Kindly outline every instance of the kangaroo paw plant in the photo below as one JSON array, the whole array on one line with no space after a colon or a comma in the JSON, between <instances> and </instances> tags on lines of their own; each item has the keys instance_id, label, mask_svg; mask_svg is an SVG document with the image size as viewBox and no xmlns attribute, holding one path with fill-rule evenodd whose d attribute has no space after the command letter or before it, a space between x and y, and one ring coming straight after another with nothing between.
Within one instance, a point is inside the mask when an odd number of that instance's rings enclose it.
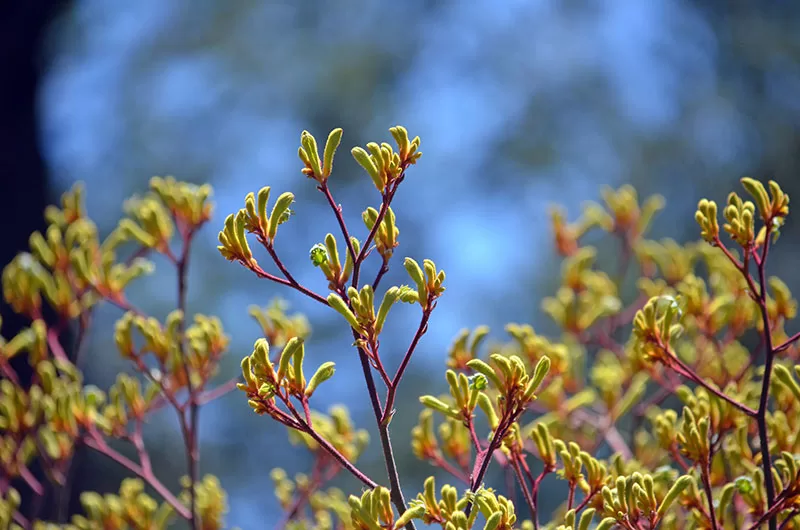
<instances>
[{"instance_id":1,"label":"kangaroo paw plant","mask_svg":"<svg viewBox=\"0 0 800 530\"><path fill-rule=\"evenodd\" d=\"M198 413L201 405L235 388L253 412L286 426L290 442L311 453L311 470L291 477L280 467L271 471L272 487L283 512L258 527L331 530L410 530L423 525L452 530L610 530L615 529L800 530L800 333L789 334L798 306L785 282L767 275L768 257L789 212L789 198L774 181L741 180L745 195L731 192L722 211L722 229L716 201L701 199L695 216L702 239L688 244L645 238L664 200L657 195L641 202L632 187L603 191L603 204L589 204L575 222L561 209L552 209L554 250L562 259L560 287L541 306L562 332L547 338L526 324L510 323L496 339L485 326L459 331L446 357L441 394L419 396L419 422L410 435L413 455L438 470L422 484L402 483L390 434L397 401L412 392L402 381L445 290L445 273L430 259L403 258L407 285L381 285L400 242L393 198L421 156L419 140L400 126L389 129L395 143L369 143L350 152L375 186L374 204L363 209L361 231L349 227L328 183L343 130L331 131L321 153L315 137L304 131L299 142L300 172L313 182L332 212L332 230L308 251L280 238L280 226L292 219L293 193L274 193L268 185L246 195L242 209L225 217L219 236L219 253L263 280L284 286L334 311L352 338L370 405L386 471L369 477L357 464L370 438L367 429L356 426L345 408L326 400L326 382L336 376L334 363L305 348L310 326L304 315L289 315L284 301L249 308L263 335L241 362L241 374L217 386L212 383L228 341L218 318L202 315L186 316L186 276L193 236L211 218L210 189L154 177L149 195L129 201L120 225L102 242L84 210L78 186L45 212L49 229L30 237L31 252L20 254L3 272L3 296L14 311L31 319L30 327L0 343L0 463L0 528L158 529L183 519L193 529L213 530L225 527L226 495L215 476L199 477ZM54 492L68 491L71 461L78 446L101 453L131 472L114 494L82 493L83 514L45 522L37 509ZM113 332L118 352L131 368L105 391L81 381L81 348L96 305L108 303L123 311ZM148 416L163 407L176 411L185 444L187 473L179 484L163 484L155 474L142 432ZM176 309L162 320L141 313L125 296L127 285L151 270L148 255L161 255L177 269ZM389 366L380 339L393 305L408 304L420 320L397 367ZM282 252L306 252L328 290L320 292L298 282L280 256ZM586 242L600 237L618 242L619 259L608 273L600 269L602 255ZM360 481L362 490L345 493L331 482L342 472ZM32 369L30 382L19 377L20 358ZM128 458L113 447L129 443L137 458ZM376 259L377 273L368 278L363 264Z\"/></svg>"}]
</instances>

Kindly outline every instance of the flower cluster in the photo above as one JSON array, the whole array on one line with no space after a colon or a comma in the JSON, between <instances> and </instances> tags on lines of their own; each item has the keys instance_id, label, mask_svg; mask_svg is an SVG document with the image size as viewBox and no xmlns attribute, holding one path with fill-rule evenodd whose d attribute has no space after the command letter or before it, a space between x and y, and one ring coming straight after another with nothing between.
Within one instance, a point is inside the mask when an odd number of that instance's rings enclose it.
<instances>
[{"instance_id":1,"label":"flower cluster","mask_svg":"<svg viewBox=\"0 0 800 530\"><path fill-rule=\"evenodd\" d=\"M60 207L51 206L44 212L48 225L44 233L34 232L30 238L30 252L21 253L3 270L2 281L4 301L32 323L9 340L0 338L0 468L0 528L165 529L177 519L187 520L194 529L223 529L226 497L215 477L199 478L197 470L197 409L204 403L235 387L236 380L216 388L209 388L229 341L217 317L195 314L190 325L186 323L186 275L193 236L212 217L211 188L180 182L171 177L151 179L149 194L131 199L125 204L126 215L105 239L100 240L96 225L86 216L81 185L64 194ZM63 520L63 506L44 514L35 508L43 503L33 501L30 513L22 513L22 493L43 499L51 491L69 488L69 468L79 445L108 457L136 477L123 481L117 494L81 493L84 514L74 515L70 521ZM131 373L121 373L106 391L83 382L84 344L95 308L102 303L112 304L123 312L113 330L119 356L130 364ZM183 482L183 493L177 494L160 480L152 466L142 430L149 415L165 407L175 409L187 449L187 474ZM125 289L154 268L147 255L160 254L176 267L178 280L176 308L163 322L142 312L129 301ZM115 441L129 444L137 456L133 459L118 450ZM28 381L19 374L20 361L27 363L33 375ZM33 472L35 461L44 471L43 477ZM157 501L145 488L159 496Z\"/></svg>"},{"instance_id":2,"label":"flower cluster","mask_svg":"<svg viewBox=\"0 0 800 530\"><path fill-rule=\"evenodd\" d=\"M551 211L555 253L562 258L560 284L541 306L562 333L548 338L526 323L509 323L501 339L485 326L459 331L446 355L443 393L417 396L423 409L411 434L413 456L440 470L447 479L438 489L433 475L418 487L416 497L406 500L390 431L403 379L445 290L445 273L430 259L403 258L408 285L381 285L400 246L399 218L391 205L409 170L421 160L420 139L399 126L389 129L395 144L371 142L350 152L377 190L376 203L363 209L361 235L350 229L330 187L343 130L332 130L320 155L316 138L305 130L299 140L300 173L312 181L331 210L334 228L308 251L309 267L318 269L327 293L300 284L280 256L280 226L292 220L295 195L285 191L271 202L269 185L246 195L242 209L225 217L219 236L219 254L265 280L290 289L338 314L342 325L352 335L386 468L386 476L367 476L357 464L371 438L340 405L327 404L327 413L319 412L335 364L306 349L310 323L280 300L249 310L264 335L241 360L241 374L217 388L208 388L229 342L217 318L196 314L187 325L185 276L193 234L211 217L210 188L153 178L150 195L127 202L127 216L103 242L85 213L78 187L46 212L49 228L31 237L31 252L19 255L2 273L5 301L32 321L29 328L0 344L0 394L1 525L26 528L161 528L182 518L194 529L222 529L227 497L215 476L198 477L197 413L201 404L237 387L253 412L286 426L290 442L311 453L312 469L291 477L280 467L271 471L272 487L284 513L274 523L287 529L413 530L418 523L454 530L590 530L768 529L800 530L800 333L789 335L798 305L785 281L767 275L767 260L789 213L789 197L776 182L743 178L744 195L731 192L722 210L709 198L698 202L699 242L654 241L646 237L665 200L657 195L641 201L632 186L603 190L603 204L590 203L575 222L559 207ZM34 458L44 463L49 483L61 486L78 442L109 457L139 477L123 481L118 495L83 494L84 513L65 525L22 513L18 484L43 497L46 487L29 470ZM136 375L122 374L107 392L83 383L78 348L64 348L61 332L73 325L83 338L94 307L104 301L124 310L113 332L117 347ZM176 495L154 475L141 430L148 415L164 406L176 410L186 446L188 473ZM162 254L178 269L177 308L162 321L143 314L126 299L125 287L151 269L148 253ZM392 308L400 301L420 316L400 363L391 368L381 350L381 337ZM602 269L599 250L585 243L589 232L599 232L619 244L619 261L611 272ZM23 354L36 374L28 386L18 379L10 360ZM353 475L364 488L349 495L330 483L341 473ZM138 456L134 461L110 447L112 438L130 443ZM544 506L543 488L564 494L556 505ZM372 255L379 260L376 275L366 278L363 265ZM494 483L490 468L505 471L504 490ZM55 311L57 323L44 319L44 303ZM127 259L118 258L124 245L135 246ZM264 250L267 266L254 258Z\"/></svg>"}]
</instances>

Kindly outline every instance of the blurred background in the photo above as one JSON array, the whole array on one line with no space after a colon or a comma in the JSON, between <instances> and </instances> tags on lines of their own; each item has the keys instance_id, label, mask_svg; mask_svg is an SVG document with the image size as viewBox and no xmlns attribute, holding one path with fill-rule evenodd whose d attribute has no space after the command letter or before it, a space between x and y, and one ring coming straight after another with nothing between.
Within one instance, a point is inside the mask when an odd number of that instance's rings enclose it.
<instances>
[{"instance_id":1,"label":"blurred background","mask_svg":"<svg viewBox=\"0 0 800 530\"><path fill-rule=\"evenodd\" d=\"M643 197L658 192L668 200L651 237L698 238L692 214L702 196L722 202L741 176L776 179L790 195L800 190L800 3L791 1L635 0L508 0L369 2L154 0L121 3L102 0L7 0L0 10L0 212L3 265L27 245L29 232L42 226L42 209L78 180L86 183L88 211L105 235L116 225L125 197L146 191L150 176L166 175L215 186L216 217L197 239L190 272L190 311L219 315L233 341L219 381L234 377L260 331L246 310L282 295L313 324L307 362L336 361L338 372L314 406L326 411L330 394L349 407L358 426L369 430L374 442L360 463L369 476L386 476L358 360L339 317L298 294L259 279L221 258L214 246L223 218L243 205L244 195L265 185L297 195L296 215L283 227L277 250L299 281L324 292L326 282L308 260L308 249L336 227L323 198L301 173L296 151L304 128L323 141L332 127L344 127L344 140L330 184L354 233L364 236L360 213L381 200L368 178L346 153L352 146L391 140L387 128L400 123L422 138L423 159L409 173L395 200L401 247L384 285L406 283L401 257L430 258L447 273L447 287L402 387L392 433L408 497L434 469L411 456L409 430L417 422L419 393L445 389L443 371L446 350L459 329L487 323L498 340L506 322L531 323L537 331L554 332L538 304L559 282L559 264L553 254L547 206L563 203L574 220L584 201L598 199L601 186L633 183ZM280 465L291 474L310 469L305 451L289 446L284 428L252 413L241 395L235 392L202 409L202 473L218 474L230 498L229 526L263 528L279 514L268 471ZM185 472L182 443L173 413L152 420L147 440L162 480L174 489ZM97 315L84 370L89 381L106 387L124 366L117 358L110 329L120 313L108 307ZM156 259L157 273L136 283L131 299L159 318L175 307L174 270ZM80 456L75 488L116 491L123 470L102 456ZM417 327L418 312L407 306L393 311L381 351L395 367ZM770 269L797 291L798 232L790 218ZM5 337L17 326L3 306ZM354 493L360 485L346 479L338 483ZM613 247L600 256L613 258Z\"/></svg>"}]
</instances>

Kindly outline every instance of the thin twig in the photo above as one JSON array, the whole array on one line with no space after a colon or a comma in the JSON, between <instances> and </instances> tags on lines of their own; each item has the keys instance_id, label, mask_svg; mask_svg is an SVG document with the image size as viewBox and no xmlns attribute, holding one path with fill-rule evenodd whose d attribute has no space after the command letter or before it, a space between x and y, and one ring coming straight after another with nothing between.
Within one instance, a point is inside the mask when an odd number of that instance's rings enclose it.
<instances>
[{"instance_id":1,"label":"thin twig","mask_svg":"<svg viewBox=\"0 0 800 530\"><path fill-rule=\"evenodd\" d=\"M44 488L40 481L36 478L27 466L21 465L19 469L19 475L36 495L41 496L45 494Z\"/></svg>"},{"instance_id":2,"label":"thin twig","mask_svg":"<svg viewBox=\"0 0 800 530\"><path fill-rule=\"evenodd\" d=\"M343 455L327 440L318 433L297 411L287 396L282 391L275 395L280 398L290 411L298 425L297 429L308 434L341 465L358 479L370 488L375 488L378 484L361 471Z\"/></svg>"},{"instance_id":3,"label":"thin twig","mask_svg":"<svg viewBox=\"0 0 800 530\"><path fill-rule=\"evenodd\" d=\"M342 207L336 203L331 193L326 181L317 188L325 195L325 196L330 206L333 210L341 231L349 254L354 265L357 263L359 255L357 256L347 228L342 213ZM357 280L353 285L357 286Z\"/></svg>"},{"instance_id":4,"label":"thin twig","mask_svg":"<svg viewBox=\"0 0 800 530\"><path fill-rule=\"evenodd\" d=\"M381 266L372 285L373 292L377 290L380 283L383 277L389 270L389 259L383 257L382 265Z\"/></svg>"},{"instance_id":5,"label":"thin twig","mask_svg":"<svg viewBox=\"0 0 800 530\"><path fill-rule=\"evenodd\" d=\"M670 357L670 361L676 365L679 369L674 366L669 366L680 375L694 382L721 399L727 402L739 410L752 417L756 417L759 412L728 396L723 392L712 386L701 377L690 367L677 357L677 355L669 349L666 345L659 341L658 345L664 353Z\"/></svg>"},{"instance_id":6,"label":"thin twig","mask_svg":"<svg viewBox=\"0 0 800 530\"><path fill-rule=\"evenodd\" d=\"M758 425L759 439L767 500L767 506L771 509L775 503L775 489L771 465L771 456L769 450L768 433L766 415L768 410L770 385L774 360L776 352L773 346L768 310L766 300L766 286L765 269L771 237L771 233L768 229L765 239L761 258L757 265L760 288L758 295L758 303L762 318L766 357L762 387L758 411L756 419ZM777 530L777 515L769 518L769 530Z\"/></svg>"},{"instance_id":7,"label":"thin twig","mask_svg":"<svg viewBox=\"0 0 800 530\"><path fill-rule=\"evenodd\" d=\"M794 343L800 340L800 331L789 338L784 342L780 345L774 348L774 353L779 353L789 348Z\"/></svg>"},{"instance_id":8,"label":"thin twig","mask_svg":"<svg viewBox=\"0 0 800 530\"><path fill-rule=\"evenodd\" d=\"M237 376L223 384L214 388L201 393L196 396L195 402L200 406L204 405L219 398L224 395L236 389L239 382L241 382L241 378Z\"/></svg>"},{"instance_id":9,"label":"thin twig","mask_svg":"<svg viewBox=\"0 0 800 530\"><path fill-rule=\"evenodd\" d=\"M432 311L436 307L429 302L427 309L424 309L420 324L401 362L396 373L388 387L386 400L381 419L381 423L385 423L392 416L396 393L405 371L420 340L427 330L428 326L428 321Z\"/></svg>"},{"instance_id":10,"label":"thin twig","mask_svg":"<svg viewBox=\"0 0 800 530\"><path fill-rule=\"evenodd\" d=\"M390 490L392 501L400 513L404 513L406 509L406 505L399 480L399 475L393 453L389 431L389 424L382 421L383 416L376 387L367 356L363 349L359 348L359 355L363 373L367 384L374 415L378 424L379 437L381 441L381 445L391 487ZM415 525L411 522L405 527L409 530L415 530ZM354 329L353 331L354 336L357 335Z\"/></svg>"},{"instance_id":11,"label":"thin twig","mask_svg":"<svg viewBox=\"0 0 800 530\"><path fill-rule=\"evenodd\" d=\"M182 429L187 451L187 463L189 482L190 508L190 527L194 530L198 530L200 526L197 510L197 499L196 484L198 479L199 453L198 433L199 427L199 406L195 399L195 390L193 386L186 347L185 329L187 298L187 278L191 243L193 231L189 229L184 236L181 254L176 263L178 282L178 308L182 316L178 326L179 350L188 393L189 417L188 424L184 425ZM184 409L177 409L182 424L186 424L186 417Z\"/></svg>"},{"instance_id":12,"label":"thin twig","mask_svg":"<svg viewBox=\"0 0 800 530\"><path fill-rule=\"evenodd\" d=\"M359 346L359 357L373 411L377 424L384 459L386 466L390 484L390 495L393 503L400 513L405 513L406 505L401 486L390 438L388 422L381 408L380 400L367 353ZM382 204L376 222L362 246L360 253L356 256L342 213L342 209L335 201L326 183L319 187L331 207L340 227L353 261L352 286L357 288L361 266L366 256L372 240L377 232L397 188L403 179L404 173L400 175L382 196ZM415 530L415 524L411 520L406 526L407 530ZM355 340L360 340L356 330L351 330Z\"/></svg>"},{"instance_id":13,"label":"thin twig","mask_svg":"<svg viewBox=\"0 0 800 530\"><path fill-rule=\"evenodd\" d=\"M326 299L320 295L300 285L266 272L260 267L257 264L240 262L246 267L256 274L257 276L294 289L325 305L329 305Z\"/></svg>"},{"instance_id":14,"label":"thin twig","mask_svg":"<svg viewBox=\"0 0 800 530\"><path fill-rule=\"evenodd\" d=\"M470 484L469 477L444 458L440 453L437 452L432 454L427 457L438 467L449 473L459 480L468 485Z\"/></svg>"},{"instance_id":15,"label":"thin twig","mask_svg":"<svg viewBox=\"0 0 800 530\"><path fill-rule=\"evenodd\" d=\"M800 509L794 509L793 511L789 513L789 514L780 525L779 530L784 530L787 526L788 524L792 522L793 519L799 515L800 515Z\"/></svg>"},{"instance_id":16,"label":"thin twig","mask_svg":"<svg viewBox=\"0 0 800 530\"><path fill-rule=\"evenodd\" d=\"M714 502L710 479L710 461L711 457L710 454L702 466L701 473L701 479L707 499L708 507L708 512L712 530L718 530L719 527L716 518L714 507Z\"/></svg>"},{"instance_id":17,"label":"thin twig","mask_svg":"<svg viewBox=\"0 0 800 530\"><path fill-rule=\"evenodd\" d=\"M91 448L106 456L140 477L148 484L184 519L190 519L191 515L189 511L155 476L151 470L145 470L141 465L137 464L131 460L110 447L95 431L91 431L89 437L85 437L83 440L87 447Z\"/></svg>"},{"instance_id":18,"label":"thin twig","mask_svg":"<svg viewBox=\"0 0 800 530\"><path fill-rule=\"evenodd\" d=\"M23 528L28 529L32 527L31 522L20 512L15 510L12 516L14 521L18 524Z\"/></svg>"},{"instance_id":19,"label":"thin twig","mask_svg":"<svg viewBox=\"0 0 800 530\"><path fill-rule=\"evenodd\" d=\"M352 286L356 287L358 283L360 271L360 266L366 257L369 250L370 245L382 223L383 219L400 184L404 180L405 174L405 167L403 167L399 177L388 186L382 197L382 203L375 222L365 241L362 244L361 250L357 258L354 262L353 273ZM337 210L337 217L342 218L341 225L343 221L340 210Z\"/></svg>"},{"instance_id":20,"label":"thin twig","mask_svg":"<svg viewBox=\"0 0 800 530\"><path fill-rule=\"evenodd\" d=\"M521 411L514 413L510 411L504 414L493 433L490 441L488 447L484 450L478 453L471 477L470 491L474 493L483 481L489 465L493 457L494 453L499 447L508 430L523 412ZM465 512L468 517L471 512L474 503L469 502L467 505Z\"/></svg>"},{"instance_id":21,"label":"thin twig","mask_svg":"<svg viewBox=\"0 0 800 530\"><path fill-rule=\"evenodd\" d=\"M532 488L532 496L534 505L537 509L535 510L533 519L534 529L537 530L539 529L538 511L538 494L539 488L541 483L548 473L552 471L548 466L545 466L541 472L537 477L533 483Z\"/></svg>"},{"instance_id":22,"label":"thin twig","mask_svg":"<svg viewBox=\"0 0 800 530\"><path fill-rule=\"evenodd\" d=\"M534 500L523 475L518 460L518 455L512 455L510 459L510 463L521 489L523 496L531 514L532 518L536 518L537 514L537 511Z\"/></svg>"},{"instance_id":23,"label":"thin twig","mask_svg":"<svg viewBox=\"0 0 800 530\"><path fill-rule=\"evenodd\" d=\"M585 496L581 503L576 506L575 511L576 514L580 513L588 504L591 500L593 496L597 494L601 490L592 490Z\"/></svg>"}]
</instances>

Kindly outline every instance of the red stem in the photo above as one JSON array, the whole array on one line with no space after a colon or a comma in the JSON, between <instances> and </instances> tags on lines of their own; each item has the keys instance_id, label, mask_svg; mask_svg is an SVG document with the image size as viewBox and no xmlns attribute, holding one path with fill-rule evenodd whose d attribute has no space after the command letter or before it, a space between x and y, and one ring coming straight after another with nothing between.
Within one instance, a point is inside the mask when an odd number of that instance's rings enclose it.
<instances>
[{"instance_id":1,"label":"red stem","mask_svg":"<svg viewBox=\"0 0 800 530\"><path fill-rule=\"evenodd\" d=\"M304 420L292 404L287 394L280 392L276 395L285 404L294 417L294 420L298 426L297 429L308 434L343 467L351 473L358 479L370 488L375 488L378 484L368 477L334 447L311 426L308 421ZM303 410L310 416L306 403Z\"/></svg>"},{"instance_id":2,"label":"red stem","mask_svg":"<svg viewBox=\"0 0 800 530\"><path fill-rule=\"evenodd\" d=\"M188 229L183 233L183 243L180 256L176 262L178 282L178 309L181 313L182 317L178 327L179 343L179 350L188 393L189 416L188 423L184 410L180 407L176 409L180 421L187 453L187 464L189 481L190 505L190 527L194 530L198 530L200 523L197 511L197 502L196 483L198 479L199 453L198 433L199 427L199 406L195 399L195 390L192 383L188 355L185 343L185 331L187 296L187 280L189 261L189 255L193 233L193 229ZM176 225L180 219L176 217Z\"/></svg>"},{"instance_id":3,"label":"red stem","mask_svg":"<svg viewBox=\"0 0 800 530\"><path fill-rule=\"evenodd\" d=\"M468 428L472 442L475 448L478 454L482 449L479 439L475 430L474 424L473 417L468 418Z\"/></svg>"},{"instance_id":4,"label":"red stem","mask_svg":"<svg viewBox=\"0 0 800 530\"><path fill-rule=\"evenodd\" d=\"M792 512L789 513L789 514L780 525L779 530L784 530L787 526L788 524L792 522L793 519L799 515L800 515L800 509L795 508Z\"/></svg>"},{"instance_id":5,"label":"red stem","mask_svg":"<svg viewBox=\"0 0 800 530\"><path fill-rule=\"evenodd\" d=\"M717 236L713 242L741 272L747 283L751 294L759 307L762 319L764 344L766 356L763 380L758 410L754 416L758 427L760 451L761 455L768 509L767 514L771 511L775 504L775 489L771 469L771 456L769 452L768 432L766 422L769 400L769 391L773 366L776 350L772 342L772 335L766 300L766 284L765 271L771 237L771 231L767 230L760 257L752 252L757 268L759 284L758 288L749 272L749 259L752 251L750 247L745 248L744 262L740 262L735 258ZM769 530L777 530L777 513L769 517ZM772 219L766 219L765 225L770 227Z\"/></svg>"},{"instance_id":6,"label":"red stem","mask_svg":"<svg viewBox=\"0 0 800 530\"><path fill-rule=\"evenodd\" d=\"M21 465L19 471L19 475L37 496L41 496L45 493L43 485L41 483L32 473L25 465Z\"/></svg>"},{"instance_id":7,"label":"red stem","mask_svg":"<svg viewBox=\"0 0 800 530\"><path fill-rule=\"evenodd\" d=\"M714 507L714 502L710 479L710 462L711 456L709 455L708 459L703 465L701 472L701 477L708 504L708 514L712 530L718 530L718 524L716 518Z\"/></svg>"},{"instance_id":8,"label":"red stem","mask_svg":"<svg viewBox=\"0 0 800 530\"><path fill-rule=\"evenodd\" d=\"M389 271L389 259L383 256L383 261L381 266L372 285L373 292L377 290L381 280L385 274Z\"/></svg>"},{"instance_id":9,"label":"red stem","mask_svg":"<svg viewBox=\"0 0 800 530\"><path fill-rule=\"evenodd\" d=\"M520 468L517 455L512 455L509 460L515 475L522 491L523 496L529 509L533 519L537 519L537 513L536 504L530 491Z\"/></svg>"},{"instance_id":10,"label":"red stem","mask_svg":"<svg viewBox=\"0 0 800 530\"><path fill-rule=\"evenodd\" d=\"M501 419L497 427L493 433L488 447L484 450L479 452L476 457L475 467L473 469L469 491L474 493L481 483L482 483L494 453L499 448L502 441L511 425L516 421L523 411L507 411ZM468 516L471 512L473 503L468 503L464 513ZM474 472L477 468L477 473Z\"/></svg>"},{"instance_id":11,"label":"red stem","mask_svg":"<svg viewBox=\"0 0 800 530\"><path fill-rule=\"evenodd\" d=\"M148 484L183 518L188 520L191 519L191 512L156 478L151 469L146 469L142 466L134 462L110 447L106 443L95 431L90 431L91 437L84 438L84 443L89 447L108 457L135 474L141 478Z\"/></svg>"},{"instance_id":12,"label":"red stem","mask_svg":"<svg viewBox=\"0 0 800 530\"><path fill-rule=\"evenodd\" d=\"M64 350L59 340L58 334L54 328L48 328L46 333L48 345L54 356L58 359L62 361L69 361L69 357Z\"/></svg>"},{"instance_id":13,"label":"red stem","mask_svg":"<svg viewBox=\"0 0 800 530\"><path fill-rule=\"evenodd\" d=\"M429 302L428 308L423 310L423 314L418 328L400 364L396 373L388 387L386 401L380 421L382 423L386 422L393 412L393 408L397 390L405 371L420 340L427 330L428 325L428 321L432 311L436 307Z\"/></svg>"},{"instance_id":14,"label":"red stem","mask_svg":"<svg viewBox=\"0 0 800 530\"><path fill-rule=\"evenodd\" d=\"M771 236L771 232L767 230L761 257L757 267L760 287L758 299L764 329L763 333L765 344L766 360L759 406L756 418L758 426L760 450L761 454L768 508L771 509L775 503L775 488L771 468L771 456L769 450L768 434L766 416L768 410L770 385L775 354L766 300L766 287L765 268ZM777 514L769 518L769 530L777 530Z\"/></svg>"},{"instance_id":15,"label":"red stem","mask_svg":"<svg viewBox=\"0 0 800 530\"><path fill-rule=\"evenodd\" d=\"M674 353L659 340L658 346L670 357L671 362L677 365L678 369L673 366L670 367L681 375L701 386L716 396L732 405L739 410L752 417L756 417L758 412L728 396L721 391L713 387L702 378L690 367L677 357L678 356Z\"/></svg>"},{"instance_id":16,"label":"red stem","mask_svg":"<svg viewBox=\"0 0 800 530\"><path fill-rule=\"evenodd\" d=\"M366 256L369 251L369 247L378 230L396 192L405 175L405 167L403 167L399 176L386 190L382 196L382 203L375 223L362 245L360 252L356 260L354 260L352 286L357 287L358 283L361 265ZM341 218L341 211L335 209L338 218ZM339 225L344 224L343 218Z\"/></svg>"},{"instance_id":17,"label":"red stem","mask_svg":"<svg viewBox=\"0 0 800 530\"><path fill-rule=\"evenodd\" d=\"M288 280L266 272L256 264L241 262L244 266L256 274L257 276L294 289L325 305L329 305L326 299L318 294L298 284L294 284Z\"/></svg>"},{"instance_id":18,"label":"red stem","mask_svg":"<svg viewBox=\"0 0 800 530\"><path fill-rule=\"evenodd\" d=\"M236 376L225 383L212 389L198 395L195 400L198 405L201 406L215 400L224 395L236 389L237 385L240 381L240 377Z\"/></svg>"},{"instance_id":19,"label":"red stem","mask_svg":"<svg viewBox=\"0 0 800 530\"><path fill-rule=\"evenodd\" d=\"M399 513L405 513L406 505L402 491L390 437L387 418L381 408L380 400L368 357L363 348L358 348L359 357L374 415L376 419L384 459L389 477L391 498ZM356 257L342 213L341 207L337 205L328 187L325 183L317 188L322 191L333 211L347 244L348 250L353 258L353 276L351 285L357 288L361 264L367 255L370 244L378 229L399 184L403 179L404 173L401 173L392 186L382 197L382 205L376 221L367 238L362 244L360 252ZM414 522L409 522L406 526L407 530L415 530ZM359 340L358 332L351 329L354 339Z\"/></svg>"},{"instance_id":20,"label":"red stem","mask_svg":"<svg viewBox=\"0 0 800 530\"><path fill-rule=\"evenodd\" d=\"M19 511L14 511L13 516L13 520L23 528L27 529L32 527L31 522L23 515Z\"/></svg>"},{"instance_id":21,"label":"red stem","mask_svg":"<svg viewBox=\"0 0 800 530\"><path fill-rule=\"evenodd\" d=\"M672 447L670 447L670 453L675 461L683 471L684 473L688 473L692 467L685 462L683 458L678 451L676 444L675 445L674 441Z\"/></svg>"},{"instance_id":22,"label":"red stem","mask_svg":"<svg viewBox=\"0 0 800 530\"><path fill-rule=\"evenodd\" d=\"M324 467L326 463L324 458L320 458L320 456L325 457L324 452L315 459L315 461L310 482L307 487L303 488L294 499L291 505L287 510L282 520L276 525L276 529L284 529L298 514L310 497L313 492L321 487L323 483L328 482L339 472L340 468L334 465L325 470Z\"/></svg>"},{"instance_id":23,"label":"red stem","mask_svg":"<svg viewBox=\"0 0 800 530\"><path fill-rule=\"evenodd\" d=\"M533 483L532 488L532 496L535 508L538 503L538 493L540 485L542 481L548 473L552 472L546 465L541 472L537 477ZM534 529L539 530L538 512L534 510L534 515L533 519Z\"/></svg>"},{"instance_id":24,"label":"red stem","mask_svg":"<svg viewBox=\"0 0 800 530\"><path fill-rule=\"evenodd\" d=\"M586 495L582 501L575 509L576 516L583 509L585 508L594 496L595 495L596 495L599 490L592 490Z\"/></svg>"},{"instance_id":25,"label":"red stem","mask_svg":"<svg viewBox=\"0 0 800 530\"><path fill-rule=\"evenodd\" d=\"M345 240L345 244L353 262L354 270L359 257L356 254L347 228L342 215L342 209L340 205L337 205L331 193L326 181L317 188L325 195L325 196L330 206L333 210L343 236ZM357 281L352 284L357 287Z\"/></svg>"},{"instance_id":26,"label":"red stem","mask_svg":"<svg viewBox=\"0 0 800 530\"><path fill-rule=\"evenodd\" d=\"M576 484L574 481L570 481L569 486L568 498L567 502L568 504L567 509L568 511L572 509L574 502L575 492L576 488Z\"/></svg>"},{"instance_id":27,"label":"red stem","mask_svg":"<svg viewBox=\"0 0 800 530\"><path fill-rule=\"evenodd\" d=\"M779 353L789 348L792 344L800 339L800 331L789 338L782 344L774 348L774 353Z\"/></svg>"},{"instance_id":28,"label":"red stem","mask_svg":"<svg viewBox=\"0 0 800 530\"><path fill-rule=\"evenodd\" d=\"M470 483L468 476L455 467L455 466L445 459L442 455L438 453L433 453L429 458L433 461L435 465L441 468L466 484L469 485Z\"/></svg>"}]
</instances>

